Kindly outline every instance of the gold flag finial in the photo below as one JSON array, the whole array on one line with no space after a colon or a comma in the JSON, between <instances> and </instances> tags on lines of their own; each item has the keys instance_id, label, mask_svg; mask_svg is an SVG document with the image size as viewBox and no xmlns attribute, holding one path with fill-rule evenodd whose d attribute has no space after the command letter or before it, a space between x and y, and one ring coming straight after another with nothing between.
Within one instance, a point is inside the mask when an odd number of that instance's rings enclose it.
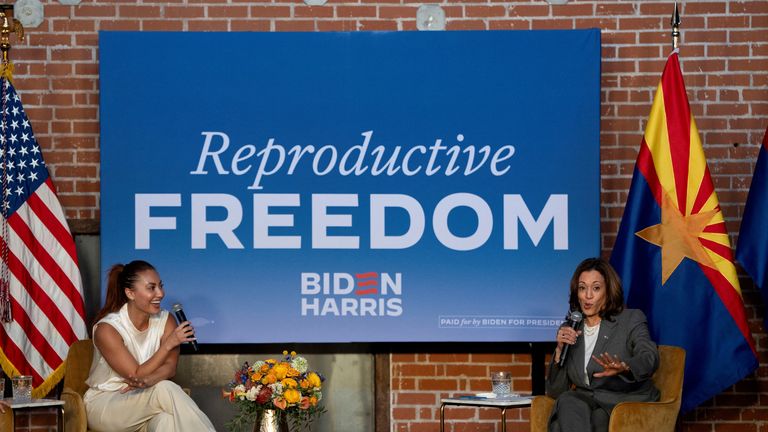
<instances>
[{"instance_id":1,"label":"gold flag finial","mask_svg":"<svg viewBox=\"0 0 768 432\"><path fill-rule=\"evenodd\" d=\"M15 33L16 37L19 42L23 41L24 37L24 30L23 26L18 20L13 17L13 5L4 4L0 6L0 51L2 51L2 63L0 66L0 76L11 79L12 71L12 65L9 59L9 52L11 47L10 38L10 33Z\"/></svg>"},{"instance_id":2,"label":"gold flag finial","mask_svg":"<svg viewBox=\"0 0 768 432\"><path fill-rule=\"evenodd\" d=\"M679 27L681 21L677 3L675 0L673 16L671 20L672 30L671 32L673 48L676 52L679 48L680 38L680 32Z\"/></svg>"}]
</instances>

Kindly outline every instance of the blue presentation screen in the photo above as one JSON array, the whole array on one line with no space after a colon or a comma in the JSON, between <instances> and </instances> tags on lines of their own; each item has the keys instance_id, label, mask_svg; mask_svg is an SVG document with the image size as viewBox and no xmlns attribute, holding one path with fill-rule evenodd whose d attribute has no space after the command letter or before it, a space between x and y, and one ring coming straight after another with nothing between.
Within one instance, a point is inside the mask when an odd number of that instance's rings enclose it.
<instances>
[{"instance_id":1,"label":"blue presentation screen","mask_svg":"<svg viewBox=\"0 0 768 432\"><path fill-rule=\"evenodd\" d=\"M566 31L321 33L196 33L100 32L101 202L101 259L103 276L111 265L141 258L154 264L166 286L165 309L180 301L203 343L440 341L549 341L568 310L568 285L573 269L585 257L599 255L599 171L600 35L598 30Z\"/></svg>"}]
</instances>

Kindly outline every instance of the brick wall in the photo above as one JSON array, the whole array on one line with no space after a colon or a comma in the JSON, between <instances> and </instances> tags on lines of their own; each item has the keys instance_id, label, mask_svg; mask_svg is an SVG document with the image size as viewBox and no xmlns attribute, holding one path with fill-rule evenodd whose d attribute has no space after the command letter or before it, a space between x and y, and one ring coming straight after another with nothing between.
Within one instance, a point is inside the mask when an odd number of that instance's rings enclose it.
<instances>
[{"instance_id":1,"label":"brick wall","mask_svg":"<svg viewBox=\"0 0 768 432\"><path fill-rule=\"evenodd\" d=\"M329 1L326 5L310 7L299 1L265 0L85 1L71 7L55 1L45 1L45 21L39 27L28 29L28 40L15 44L11 55L16 64L16 84L43 150L73 230L82 233L98 233L99 193L98 30L187 31L299 31L414 30L416 10L422 3L403 0ZM669 25L672 1L570 1L567 5L551 6L543 1L443 0L449 30L564 29L598 27L602 30L602 127L601 142L603 252L607 254L612 247L625 200L637 150L654 91L670 46ZM768 1L690 1L682 3L682 66L692 107L730 233L737 231L756 156L768 118ZM517 354L439 353L423 352L391 355L391 419L392 431L437 431L437 400L450 392L486 390L488 372L499 369L515 372L514 390L530 391L530 356ZM743 284L748 314L762 360L759 371L683 418L681 429L699 431L768 431L768 354L762 320L764 309L761 298L748 281ZM495 412L456 410L451 412L448 431L496 431ZM527 430L527 409L514 412L509 430Z\"/></svg>"}]
</instances>

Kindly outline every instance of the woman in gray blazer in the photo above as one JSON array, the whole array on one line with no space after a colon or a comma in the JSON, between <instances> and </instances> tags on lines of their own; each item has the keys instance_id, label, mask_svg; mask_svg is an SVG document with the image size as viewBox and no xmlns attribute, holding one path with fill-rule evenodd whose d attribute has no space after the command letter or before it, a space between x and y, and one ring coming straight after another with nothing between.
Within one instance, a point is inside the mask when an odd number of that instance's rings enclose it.
<instances>
[{"instance_id":1,"label":"woman in gray blazer","mask_svg":"<svg viewBox=\"0 0 768 432\"><path fill-rule=\"evenodd\" d=\"M585 259L576 269L570 283L570 307L572 311L580 311L583 316L583 324L574 328L565 324L558 329L556 340L557 346L550 365L546 385L546 394L556 399L549 422L549 432L607 431L610 412L617 403L625 401L659 401L659 392L654 386L651 378L658 366L659 357L656 345L650 338L645 315L642 311L624 308L623 291L619 277L607 261L600 258ZM560 358L566 345L570 345L564 365L560 367Z\"/></svg>"}]
</instances>

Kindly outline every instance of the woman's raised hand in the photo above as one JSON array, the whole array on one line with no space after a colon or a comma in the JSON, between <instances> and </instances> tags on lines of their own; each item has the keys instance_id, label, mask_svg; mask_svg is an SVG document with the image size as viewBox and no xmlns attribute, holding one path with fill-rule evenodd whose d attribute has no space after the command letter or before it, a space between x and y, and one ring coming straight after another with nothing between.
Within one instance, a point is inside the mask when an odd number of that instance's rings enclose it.
<instances>
[{"instance_id":1,"label":"woman's raised hand","mask_svg":"<svg viewBox=\"0 0 768 432\"><path fill-rule=\"evenodd\" d=\"M556 339L557 345L558 350L562 350L565 344L572 345L576 343L577 339L582 332L574 329L568 326L561 326L558 330Z\"/></svg>"},{"instance_id":2,"label":"woman's raised hand","mask_svg":"<svg viewBox=\"0 0 768 432\"><path fill-rule=\"evenodd\" d=\"M195 340L194 329L189 321L184 321L177 326L172 333L169 334L166 340L166 342L170 344L169 349L172 349L186 342L189 342Z\"/></svg>"},{"instance_id":3,"label":"woman's raised hand","mask_svg":"<svg viewBox=\"0 0 768 432\"><path fill-rule=\"evenodd\" d=\"M612 355L606 352L601 354L599 356L592 355L592 357L599 365L603 367L604 371L596 373L592 376L597 377L603 377L614 376L623 373L628 372L630 369L627 363L623 361L621 361L618 355Z\"/></svg>"}]
</instances>

